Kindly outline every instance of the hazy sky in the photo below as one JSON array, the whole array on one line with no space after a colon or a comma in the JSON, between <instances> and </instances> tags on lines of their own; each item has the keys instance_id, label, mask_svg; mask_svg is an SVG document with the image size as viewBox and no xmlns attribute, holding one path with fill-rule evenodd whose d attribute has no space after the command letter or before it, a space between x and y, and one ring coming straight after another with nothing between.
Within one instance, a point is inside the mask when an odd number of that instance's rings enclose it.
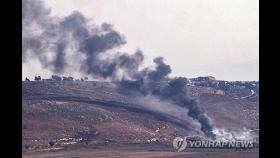
<instances>
[{"instance_id":1,"label":"hazy sky","mask_svg":"<svg viewBox=\"0 0 280 158\"><path fill-rule=\"evenodd\" d=\"M65 16L76 10L82 12L86 17L91 18L93 22L98 23L107 22L113 24L115 29L126 36L127 44L121 49L125 51L133 52L138 48L144 51L145 55L150 59L159 55L164 57L167 63L171 65L173 71L172 76L179 76L193 77L201 75L212 75L219 79L230 80L259 80L258 68L259 50L259 4L258 0L45 0L46 5L52 9L52 15Z\"/></svg>"}]
</instances>

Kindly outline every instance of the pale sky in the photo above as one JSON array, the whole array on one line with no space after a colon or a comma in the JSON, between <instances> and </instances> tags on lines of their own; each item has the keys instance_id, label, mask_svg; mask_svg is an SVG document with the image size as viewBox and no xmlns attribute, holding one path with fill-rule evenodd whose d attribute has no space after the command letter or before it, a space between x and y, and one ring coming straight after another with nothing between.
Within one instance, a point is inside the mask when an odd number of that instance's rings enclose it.
<instances>
[{"instance_id":1,"label":"pale sky","mask_svg":"<svg viewBox=\"0 0 280 158\"><path fill-rule=\"evenodd\" d=\"M91 19L95 23L107 22L113 24L115 29L126 36L127 44L121 48L124 51L133 52L138 48L144 51L149 60L157 56L163 56L167 63L171 65L173 71L171 76L178 76L193 77L211 75L222 80L259 80L259 4L258 0L45 0L46 6L52 8L52 14L61 17L68 15L75 10L82 12L86 17Z\"/></svg>"}]
</instances>

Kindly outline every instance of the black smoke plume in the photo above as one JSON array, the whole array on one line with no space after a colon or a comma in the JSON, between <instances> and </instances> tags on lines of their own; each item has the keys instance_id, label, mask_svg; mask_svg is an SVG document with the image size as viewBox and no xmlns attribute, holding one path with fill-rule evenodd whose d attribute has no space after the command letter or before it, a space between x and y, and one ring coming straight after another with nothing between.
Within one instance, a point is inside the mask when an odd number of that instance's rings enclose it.
<instances>
[{"instance_id":1,"label":"black smoke plume","mask_svg":"<svg viewBox=\"0 0 280 158\"><path fill-rule=\"evenodd\" d=\"M171 67L165 63L163 57L158 57L154 59L155 67L140 68L144 60L144 56L142 50L137 50L134 54L130 54L118 52L113 53L116 48L120 47L126 43L123 35L113 29L112 25L104 23L100 26L96 25L93 26L88 24L89 19L85 18L81 13L76 11L69 15L63 18L53 17L50 14L50 10L46 8L41 0L23 0L22 29L22 44L23 62L28 61L27 55L37 56L44 68L52 71L56 74L63 74L72 63L70 59L78 57L80 59L78 67L83 74L105 79L109 79L124 89L137 91L144 95L151 94L165 100L170 101L184 108L188 109L188 115L194 119L200 122L201 130L207 137L211 138L215 137L212 131L213 127L208 117L200 106L197 101L189 97L186 85L188 79L180 77L172 79L167 76L171 73ZM100 56L106 54L111 56L104 59ZM73 78L62 77L66 81L73 80ZM166 83L162 86L154 86L160 83ZM58 80L62 79L54 76L52 77ZM72 58L67 57L70 53ZM53 56L50 58L49 52Z\"/></svg>"},{"instance_id":2,"label":"black smoke plume","mask_svg":"<svg viewBox=\"0 0 280 158\"><path fill-rule=\"evenodd\" d=\"M202 108L199 105L197 101L188 97L186 84L187 86L187 79L185 78L180 77L172 80L168 83L168 85L163 88L158 95L164 99L166 98L170 99L175 103L181 106L186 107L189 111L188 110L188 115L195 119L199 121L201 126L201 131L202 131L210 138L215 138L215 135L212 133L213 127L208 117L204 112Z\"/></svg>"},{"instance_id":3,"label":"black smoke plume","mask_svg":"<svg viewBox=\"0 0 280 158\"><path fill-rule=\"evenodd\" d=\"M81 62L80 70L95 76L100 76L104 78L111 77L115 71L117 65L104 62L105 61L100 60L99 55L104 52L120 46L126 43L122 35L117 32L118 31L113 30L111 25L105 23L100 26L94 26L93 28L89 26L88 21L81 13L76 11L64 18L51 17L49 10L45 9L43 2L39 0L23 0L22 29L22 42L23 62L25 62L28 53L37 56L41 63L46 68L57 73L64 73L66 67L72 64L67 61L66 57L67 53L71 53L78 57L85 54L85 58ZM48 53L52 54L53 58L48 58ZM38 31L29 31L32 28Z\"/></svg>"}]
</instances>

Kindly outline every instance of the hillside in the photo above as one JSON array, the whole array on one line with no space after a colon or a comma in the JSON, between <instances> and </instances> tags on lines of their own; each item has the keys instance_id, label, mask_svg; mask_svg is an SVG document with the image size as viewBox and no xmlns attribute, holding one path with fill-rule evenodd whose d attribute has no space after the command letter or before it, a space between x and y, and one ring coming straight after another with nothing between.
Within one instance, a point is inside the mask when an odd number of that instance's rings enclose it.
<instances>
[{"instance_id":1,"label":"hillside","mask_svg":"<svg viewBox=\"0 0 280 158\"><path fill-rule=\"evenodd\" d=\"M164 103L148 96L136 96L129 92L124 92L113 84L108 82L83 81L22 81L22 121L23 151L25 152L46 150L51 147L55 147L58 149L65 149L74 147L99 148L105 149L113 146L124 147L136 145L141 148L149 150L172 150L172 141L176 135L187 136L204 136L198 129L197 124L192 118L187 116L186 111L169 103ZM193 97L199 99L200 104L207 114L212 120L216 128L234 131L253 130L258 129L258 102L249 101L243 98L236 98L226 93L224 94L216 93L208 88L196 86L188 86L189 91Z\"/></svg>"}]
</instances>

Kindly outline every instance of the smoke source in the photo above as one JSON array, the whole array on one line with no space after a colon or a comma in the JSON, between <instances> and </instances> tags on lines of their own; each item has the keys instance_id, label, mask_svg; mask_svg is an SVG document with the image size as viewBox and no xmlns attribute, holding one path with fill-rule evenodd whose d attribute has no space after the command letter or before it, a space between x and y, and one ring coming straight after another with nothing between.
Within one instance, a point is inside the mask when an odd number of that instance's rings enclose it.
<instances>
[{"instance_id":1,"label":"smoke source","mask_svg":"<svg viewBox=\"0 0 280 158\"><path fill-rule=\"evenodd\" d=\"M115 83L124 90L133 90L139 92L143 95L155 95L163 100L170 101L179 106L188 109L188 115L199 122L201 127L201 131L209 138L215 138L215 134L212 132L213 128L209 118L204 112L196 100L190 98L186 87L187 79L181 77L172 79L167 76L171 73L171 67L165 63L163 57L158 57L154 59L154 67L150 67L139 69L145 59L142 51L138 50L133 54L122 53L113 51L126 43L123 35L113 29L112 25L104 23L100 26L96 25L93 26L88 24L89 19L85 18L81 13L76 11L69 15L63 18L54 17L50 16L50 10L45 8L43 1L39 0L23 0L22 29L22 57L23 63L27 62L30 56L37 58L44 68L56 74L62 74L73 71L78 71L95 78L108 79ZM58 79L58 77L52 76Z\"/></svg>"}]
</instances>

